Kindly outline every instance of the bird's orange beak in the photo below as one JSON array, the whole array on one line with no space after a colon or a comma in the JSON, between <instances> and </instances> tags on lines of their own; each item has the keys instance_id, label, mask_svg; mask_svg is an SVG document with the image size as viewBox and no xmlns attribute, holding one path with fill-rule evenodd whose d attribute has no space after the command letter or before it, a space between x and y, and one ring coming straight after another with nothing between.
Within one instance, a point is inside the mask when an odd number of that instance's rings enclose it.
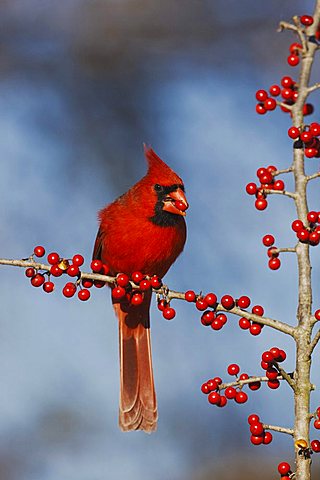
<instances>
[{"instance_id":1,"label":"bird's orange beak","mask_svg":"<svg viewBox=\"0 0 320 480\"><path fill-rule=\"evenodd\" d=\"M184 216L186 215L185 211L187 210L189 206L184 193L182 189L178 187L178 189L172 192L165 197L164 202L163 210L174 214L178 214Z\"/></svg>"}]
</instances>

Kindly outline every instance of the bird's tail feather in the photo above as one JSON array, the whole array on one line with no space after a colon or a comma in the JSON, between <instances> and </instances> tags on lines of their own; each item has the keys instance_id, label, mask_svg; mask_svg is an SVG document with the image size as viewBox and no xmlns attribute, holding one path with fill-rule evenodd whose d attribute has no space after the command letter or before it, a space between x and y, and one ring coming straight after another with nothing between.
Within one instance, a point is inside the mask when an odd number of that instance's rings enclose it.
<instances>
[{"instance_id":1,"label":"bird's tail feather","mask_svg":"<svg viewBox=\"0 0 320 480\"><path fill-rule=\"evenodd\" d=\"M147 294L144 299L143 303L139 306L123 306L119 303L114 303L114 308L119 321L120 371L120 393L119 416L119 426L123 431L140 430L150 433L157 429L157 406L152 367L149 313L151 294Z\"/></svg>"}]
</instances>

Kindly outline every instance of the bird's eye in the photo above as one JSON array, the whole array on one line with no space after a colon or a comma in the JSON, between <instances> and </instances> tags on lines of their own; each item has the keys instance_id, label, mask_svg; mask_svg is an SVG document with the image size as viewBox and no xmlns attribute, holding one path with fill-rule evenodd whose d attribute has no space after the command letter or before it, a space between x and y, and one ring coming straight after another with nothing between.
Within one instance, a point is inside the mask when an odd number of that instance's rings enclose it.
<instances>
[{"instance_id":1,"label":"bird's eye","mask_svg":"<svg viewBox=\"0 0 320 480\"><path fill-rule=\"evenodd\" d=\"M156 192L160 192L164 189L163 188L161 185L157 184L155 184L154 188Z\"/></svg>"}]
</instances>

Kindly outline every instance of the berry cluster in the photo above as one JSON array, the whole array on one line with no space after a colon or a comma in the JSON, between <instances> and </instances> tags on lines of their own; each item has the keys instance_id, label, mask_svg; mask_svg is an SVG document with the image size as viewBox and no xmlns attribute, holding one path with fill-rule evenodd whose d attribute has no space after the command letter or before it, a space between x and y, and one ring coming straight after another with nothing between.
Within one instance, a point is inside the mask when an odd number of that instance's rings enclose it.
<instances>
[{"instance_id":1,"label":"berry cluster","mask_svg":"<svg viewBox=\"0 0 320 480\"><path fill-rule=\"evenodd\" d=\"M276 166L271 165L267 167L262 167L258 169L256 173L258 178L260 182L260 186L253 182L246 185L246 192L250 195L255 195L256 197L255 206L257 210L265 210L268 205L267 199L266 201L267 194L266 190L284 191L285 185L282 179L275 180L275 173L277 170Z\"/></svg>"},{"instance_id":2,"label":"berry cluster","mask_svg":"<svg viewBox=\"0 0 320 480\"><path fill-rule=\"evenodd\" d=\"M236 364L230 364L227 369L229 375L235 375L239 379L239 384L237 385L238 382L234 382L236 388L233 386L227 386L222 383L222 379L219 377L215 377L202 384L201 389L202 393L208 395L208 402L213 405L223 407L227 404L228 400L235 400L236 403L240 404L245 403L248 399L248 395L242 391L242 386L240 382L249 378L249 377L245 372L238 377L240 371L240 367ZM225 395L221 394L221 390L225 390Z\"/></svg>"},{"instance_id":3,"label":"berry cluster","mask_svg":"<svg viewBox=\"0 0 320 480\"><path fill-rule=\"evenodd\" d=\"M244 330L248 330L249 331L251 335L256 336L260 334L264 326L265 325L255 322L251 321L248 319L244 317L243 317L239 319L239 327ZM259 305L256 305L251 308L252 313L259 316L263 316L264 312L264 311L263 307ZM241 308L245 308L247 307L243 307L238 302L238 306ZM244 297L240 297L239 301L240 300Z\"/></svg>"},{"instance_id":4,"label":"berry cluster","mask_svg":"<svg viewBox=\"0 0 320 480\"><path fill-rule=\"evenodd\" d=\"M272 442L273 438L272 434L268 431L266 431L258 415L256 414L251 414L248 418L248 422L250 427L250 431L251 435L250 440L253 445L269 444Z\"/></svg>"},{"instance_id":5,"label":"berry cluster","mask_svg":"<svg viewBox=\"0 0 320 480\"><path fill-rule=\"evenodd\" d=\"M285 351L280 349L277 347L272 347L270 350L263 352L261 359L261 366L266 372L266 376L268 379L267 384L270 389L275 389L279 388L280 384L278 377L280 375L277 364L282 362L286 359L286 355Z\"/></svg>"},{"instance_id":6,"label":"berry cluster","mask_svg":"<svg viewBox=\"0 0 320 480\"><path fill-rule=\"evenodd\" d=\"M271 270L277 270L281 267L281 262L279 258L279 253L278 249L274 245L275 239L273 235L269 234L267 234L262 238L262 242L264 246L268 247L267 254L269 258L268 265Z\"/></svg>"},{"instance_id":7,"label":"berry cluster","mask_svg":"<svg viewBox=\"0 0 320 480\"><path fill-rule=\"evenodd\" d=\"M320 429L320 407L318 407L314 415L315 417L315 419L313 425L315 429Z\"/></svg>"},{"instance_id":8,"label":"berry cluster","mask_svg":"<svg viewBox=\"0 0 320 480\"><path fill-rule=\"evenodd\" d=\"M71 277L77 277L76 282L67 282L63 288L62 292L65 297L69 298L75 295L78 289L78 298L83 301L90 299L90 291L86 288L82 288L80 280L80 272L79 268L84 262L83 256L79 254L74 255L72 259L62 259L59 254L55 252L50 252L47 256L47 260L50 265L50 269L39 274L39 270L33 267L28 267L25 271L25 275L30 279L32 286L37 287L41 286L46 293L50 293L54 291L55 285L51 280L51 276L56 277L66 274ZM36 246L31 257L35 257L42 258L45 254L45 248L42 246Z\"/></svg>"},{"instance_id":9,"label":"berry cluster","mask_svg":"<svg viewBox=\"0 0 320 480\"><path fill-rule=\"evenodd\" d=\"M309 125L305 125L303 129L293 126L288 129L288 135L291 139L295 140L294 144L294 148L304 148L304 155L308 158L320 158L320 141L318 137L320 136L320 123L314 122Z\"/></svg>"},{"instance_id":10,"label":"berry cluster","mask_svg":"<svg viewBox=\"0 0 320 480\"><path fill-rule=\"evenodd\" d=\"M142 304L145 294L153 289L159 289L162 285L162 281L156 275L150 277L137 271L132 273L131 278L126 274L120 272L116 278L115 285L112 290L112 297L115 302L124 302L129 303L134 306L138 306ZM175 317L175 311L169 307L163 307L163 316L168 319ZM165 316L166 310L173 311L173 316L169 317L171 315ZM132 287L137 285L138 289Z\"/></svg>"},{"instance_id":11,"label":"berry cluster","mask_svg":"<svg viewBox=\"0 0 320 480\"><path fill-rule=\"evenodd\" d=\"M308 226L305 226L302 221L298 219L293 221L291 227L294 232L295 232L297 237L300 242L308 244L312 246L317 246L320 242L320 212L314 211L309 211L307 215Z\"/></svg>"},{"instance_id":12,"label":"berry cluster","mask_svg":"<svg viewBox=\"0 0 320 480\"><path fill-rule=\"evenodd\" d=\"M290 113L290 108L286 108L286 104L289 107L297 101L298 97L298 87L296 82L289 76L285 76L281 78L280 85L276 84L271 85L269 89L269 93L263 89L258 90L255 96L257 101L259 102L256 106L256 112L261 115L265 114L269 111L274 111L278 104L284 113ZM288 58L288 64L290 58L291 65L294 66L299 63L299 53L301 52L302 46L297 43L290 44L290 54ZM305 104L303 107L303 115L309 115L313 113L314 109L313 105L309 104ZM271 97L277 97L281 95L282 99L278 101Z\"/></svg>"}]
</instances>

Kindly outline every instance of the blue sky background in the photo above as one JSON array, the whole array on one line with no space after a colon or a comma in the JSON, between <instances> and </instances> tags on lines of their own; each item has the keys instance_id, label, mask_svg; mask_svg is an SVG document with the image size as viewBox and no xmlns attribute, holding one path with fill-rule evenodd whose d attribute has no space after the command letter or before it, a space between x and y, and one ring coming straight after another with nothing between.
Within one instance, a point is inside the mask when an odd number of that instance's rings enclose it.
<instances>
[{"instance_id":1,"label":"blue sky background","mask_svg":"<svg viewBox=\"0 0 320 480\"><path fill-rule=\"evenodd\" d=\"M190 208L188 212L188 240L184 252L166 277L167 285L178 290L214 291L218 296L246 294L264 307L267 315L295 324L297 285L295 256L283 256L281 270L270 272L261 238L266 233L274 233L279 246L292 246L296 240L289 227L296 214L289 198L271 197L267 211L257 212L244 190L247 182L254 181L257 167L272 164L285 169L291 162L291 143L286 135L290 117L277 111L263 117L255 115L254 92L259 88L267 88L286 74L297 75L286 63L288 45L294 38L288 33L276 33L278 22L295 14L311 13L313 1L202 1L170 2L69 0L58 6L53 1L12 0L1 5L0 88L0 187L1 257L26 258L39 243L67 258L78 252L85 256L87 270L97 229L97 211L127 189L145 173L142 142L150 143L161 157L184 178ZM173 322L164 321L154 305L152 312L152 341L156 384L159 406L159 429L151 436L140 433L122 434L118 429L118 332L107 290L95 290L89 303L61 297L62 281L58 279L55 291L51 296L29 286L22 270L2 266L0 273L2 315L0 319L0 477L9 480L102 480L107 479L202 480L230 474L240 468L251 479L247 458L269 465L273 473L279 460L289 460L290 439L276 435L270 447L250 447L247 415L256 411L264 422L292 426L292 399L287 385L274 392L264 386L243 405L228 404L224 410L211 407L199 390L201 383L216 374L227 380L226 365L236 362L249 374L261 374L260 355L274 344L289 351L285 367L290 371L295 366L291 340L265 328L259 338L239 329L238 319L231 316L223 330L217 333L200 325L199 314L193 306L176 302L177 316ZM310 207L318 210L316 184L310 191ZM319 257L316 249L312 253L315 279L319 271ZM319 284L314 282L315 309L320 292ZM310 160L310 172L319 168L319 160ZM319 120L316 94L314 120ZM319 380L317 361L313 381ZM314 393L314 406L320 404Z\"/></svg>"}]
</instances>

